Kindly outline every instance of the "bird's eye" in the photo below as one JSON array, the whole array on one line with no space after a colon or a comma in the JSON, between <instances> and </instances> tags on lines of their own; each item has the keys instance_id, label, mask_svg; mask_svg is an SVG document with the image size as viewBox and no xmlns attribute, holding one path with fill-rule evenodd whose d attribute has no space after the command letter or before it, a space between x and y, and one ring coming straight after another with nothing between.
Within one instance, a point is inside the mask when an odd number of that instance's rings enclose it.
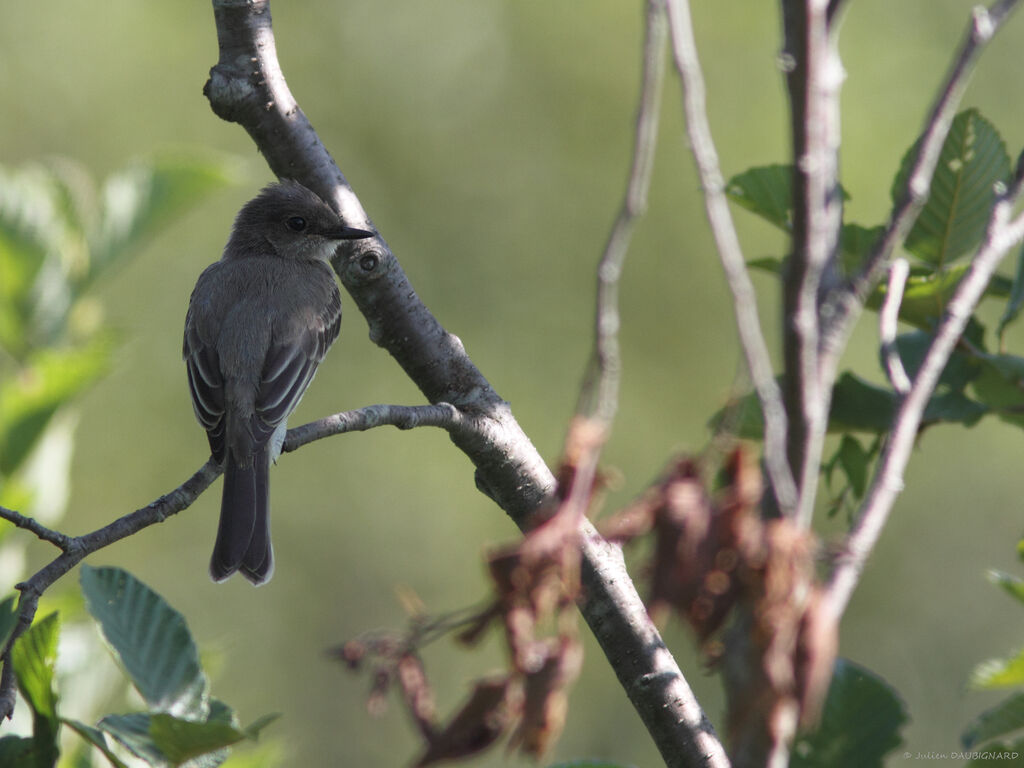
<instances>
[{"instance_id":1,"label":"bird's eye","mask_svg":"<svg viewBox=\"0 0 1024 768\"><path fill-rule=\"evenodd\" d=\"M306 228L307 224L306 220L299 216L292 216L285 221L288 228L295 232L301 232Z\"/></svg>"}]
</instances>

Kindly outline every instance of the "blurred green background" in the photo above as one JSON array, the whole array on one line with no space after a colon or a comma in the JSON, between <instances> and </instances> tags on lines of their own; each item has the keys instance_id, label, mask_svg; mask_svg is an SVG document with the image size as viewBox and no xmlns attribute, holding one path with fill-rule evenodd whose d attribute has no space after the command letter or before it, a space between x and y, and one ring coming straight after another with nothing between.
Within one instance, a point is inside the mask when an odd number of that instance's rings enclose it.
<instances>
[{"instance_id":1,"label":"blurred green background","mask_svg":"<svg viewBox=\"0 0 1024 768\"><path fill-rule=\"evenodd\" d=\"M293 92L403 264L421 298L466 347L548 461L556 462L590 342L593 269L623 193L632 139L644 14L642 2L308 2L274 4L278 54ZM266 733L281 743L288 765L403 765L419 747L399 708L372 720L362 706L367 683L327 659L323 650L364 630L403 623L394 587L409 584L435 612L458 607L484 596L483 548L516 536L516 529L473 485L471 465L438 430L406 432L380 430L322 441L282 460L272 475L276 578L258 591L239 579L214 586L205 572L219 507L219 483L192 508L91 559L128 568L184 612L216 669L213 692L239 709L244 722L274 710L285 716ZM205 437L193 418L180 357L181 329L189 293L199 271L220 254L234 211L271 177L245 132L214 117L200 91L217 54L211 7L207 2L107 2L102 6L57 0L41 5L2 0L0 19L0 162L10 167L55 155L74 157L100 177L138 156L169 149L215 150L238 158L239 183L168 229L99 289L109 322L124 334L115 370L83 398L66 529L80 534L149 502L184 481L207 457ZM952 751L968 718L1000 697L964 691L972 665L1023 643L1024 616L982 577L988 566L1014 570L1013 545L1022 530L1024 434L988 419L972 430L943 427L922 439L888 529L843 623L842 654L880 673L901 692L910 713L907 750ZM707 227L681 124L677 80L669 78L649 213L637 232L622 285L624 373L621 409L605 461L624 478L609 503L623 502L644 487L675 449L699 450L709 438L705 420L734 390L740 365L729 302ZM890 182L902 153L914 139L973 4L972 0L861 0L851 4L843 29L843 170L849 220L877 224L888 211ZM787 158L786 98L776 63L780 31L775 3L693 4L708 87L710 116L725 174ZM551 759L591 756L651 767L661 762L590 637L584 676L574 690L567 730ZM386 354L369 342L363 318L349 308L340 338L292 423L376 402L419 403L422 399ZM1024 89L1020 81L1024 20L1017 18L987 51L966 100L999 127L1014 158L1024 142ZM499 663L496 643L470 654L442 642L427 657L444 712L461 700L468 680ZM722 722L719 682L703 672L686 632L673 624L665 635L715 723ZM782 254L781 236L739 211L735 214L748 258ZM856 336L847 364L879 380L872 314ZM777 340L775 282L756 276L769 337ZM498 750L478 765L516 764ZM1021 355L1024 335L1010 331L1009 350ZM52 553L33 544L30 555L37 565ZM842 529L833 522L820 526L827 539Z\"/></svg>"}]
</instances>

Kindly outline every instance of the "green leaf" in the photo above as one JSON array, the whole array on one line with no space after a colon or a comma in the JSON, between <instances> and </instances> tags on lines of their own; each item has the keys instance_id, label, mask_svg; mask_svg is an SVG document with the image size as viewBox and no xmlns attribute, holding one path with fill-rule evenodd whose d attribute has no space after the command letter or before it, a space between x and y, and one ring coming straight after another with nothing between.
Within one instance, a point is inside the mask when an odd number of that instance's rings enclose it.
<instances>
[{"instance_id":1,"label":"green leaf","mask_svg":"<svg viewBox=\"0 0 1024 768\"><path fill-rule=\"evenodd\" d=\"M10 474L23 462L41 436L51 418L58 409L104 374L109 369L113 348L112 336L103 334L81 347L42 349L30 357L27 363L16 375L0 381L0 474Z\"/></svg>"},{"instance_id":2,"label":"green leaf","mask_svg":"<svg viewBox=\"0 0 1024 768\"><path fill-rule=\"evenodd\" d=\"M890 428L895 411L896 399L894 393L889 390L870 383L850 372L845 372L839 378L834 388L829 421L829 430L852 431L885 432Z\"/></svg>"},{"instance_id":3,"label":"green leaf","mask_svg":"<svg viewBox=\"0 0 1024 768\"><path fill-rule=\"evenodd\" d=\"M960 281L969 266L963 263L940 271L928 266L917 265L913 267L906 283L899 313L900 320L925 330L933 330L942 316ZM887 292L887 286L881 283L868 298L867 306L876 311L880 309Z\"/></svg>"},{"instance_id":4,"label":"green leaf","mask_svg":"<svg viewBox=\"0 0 1024 768\"><path fill-rule=\"evenodd\" d=\"M998 415L1001 420L1024 427L1024 358L1006 354L992 354L979 357L980 373L972 382L971 386L976 399Z\"/></svg>"},{"instance_id":5,"label":"green leaf","mask_svg":"<svg viewBox=\"0 0 1024 768\"><path fill-rule=\"evenodd\" d=\"M75 720L62 718L62 722L66 724L94 746L100 750L114 768L128 768L124 762L122 761L112 752L102 731Z\"/></svg>"},{"instance_id":6,"label":"green leaf","mask_svg":"<svg viewBox=\"0 0 1024 768\"><path fill-rule=\"evenodd\" d=\"M37 765L36 742L31 738L9 735L0 738L0 765L15 768L26 768Z\"/></svg>"},{"instance_id":7,"label":"green leaf","mask_svg":"<svg viewBox=\"0 0 1024 768\"><path fill-rule=\"evenodd\" d=\"M956 115L942 148L927 201L906 239L905 248L923 260L936 265L943 265L965 254L976 246L982 238L995 197L996 183L1005 184L1010 174L1010 160L1002 140L995 128L973 108ZM904 156L892 188L893 203L898 204L904 194L908 179L918 155L923 140L919 139Z\"/></svg>"},{"instance_id":8,"label":"green leaf","mask_svg":"<svg viewBox=\"0 0 1024 768\"><path fill-rule=\"evenodd\" d=\"M794 745L790 763L791 768L869 768L882 765L884 756L902 743L901 729L908 719L903 703L890 685L872 672L844 659L837 659L833 676L818 729L813 733L800 737Z\"/></svg>"},{"instance_id":9,"label":"green leaf","mask_svg":"<svg viewBox=\"0 0 1024 768\"><path fill-rule=\"evenodd\" d=\"M15 608L16 596L11 596L0 602L0 648L4 647L15 628L17 623L17 616Z\"/></svg>"},{"instance_id":10,"label":"green leaf","mask_svg":"<svg viewBox=\"0 0 1024 768\"><path fill-rule=\"evenodd\" d=\"M727 184L725 191L728 197L736 203L785 231L789 231L792 226L792 185L793 165L772 164L764 166L754 167L732 177ZM840 186L840 193L844 201L849 199L847 193Z\"/></svg>"},{"instance_id":11,"label":"green leaf","mask_svg":"<svg viewBox=\"0 0 1024 768\"><path fill-rule=\"evenodd\" d=\"M857 224L849 223L842 225L840 243L840 257L845 275L852 275L863 265L875 244L886 230L884 226L867 227Z\"/></svg>"},{"instance_id":12,"label":"green leaf","mask_svg":"<svg viewBox=\"0 0 1024 768\"><path fill-rule=\"evenodd\" d=\"M109 734L128 749L135 755L154 766L164 766L170 764L167 756L162 753L156 745L149 732L151 716L145 713L131 713L122 715L112 714L102 718L98 724L100 730Z\"/></svg>"},{"instance_id":13,"label":"green leaf","mask_svg":"<svg viewBox=\"0 0 1024 768\"><path fill-rule=\"evenodd\" d=\"M1017 652L1015 656L1005 659L991 659L980 663L972 671L969 681L970 687L978 689L990 689L1008 687L1024 684L1024 649Z\"/></svg>"},{"instance_id":14,"label":"green leaf","mask_svg":"<svg viewBox=\"0 0 1024 768\"><path fill-rule=\"evenodd\" d=\"M613 763L605 761L597 761L583 759L566 762L561 762L548 766L548 768L631 768L619 763Z\"/></svg>"},{"instance_id":15,"label":"green leaf","mask_svg":"<svg viewBox=\"0 0 1024 768\"><path fill-rule=\"evenodd\" d=\"M785 231L789 231L792 225L792 196L791 189L792 165L776 165L778 164L752 168L731 178L726 187L726 194L736 203Z\"/></svg>"},{"instance_id":16,"label":"green leaf","mask_svg":"<svg viewBox=\"0 0 1024 768\"><path fill-rule=\"evenodd\" d=\"M1017 693L1004 700L995 706L983 712L974 719L961 736L961 740L965 749L970 749L986 741L1009 734L1024 727L1024 693Z\"/></svg>"},{"instance_id":17,"label":"green leaf","mask_svg":"<svg viewBox=\"0 0 1024 768\"><path fill-rule=\"evenodd\" d=\"M989 581L999 586L1019 601L1024 603L1024 580L1020 577L1002 572L997 570L990 570L987 574Z\"/></svg>"},{"instance_id":18,"label":"green leaf","mask_svg":"<svg viewBox=\"0 0 1024 768\"><path fill-rule=\"evenodd\" d=\"M837 455L840 464L854 494L858 498L862 498L866 487L868 469L871 459L871 454L863 448L858 440L849 434L844 434L841 440Z\"/></svg>"},{"instance_id":19,"label":"green leaf","mask_svg":"<svg viewBox=\"0 0 1024 768\"><path fill-rule=\"evenodd\" d=\"M970 381L979 375L982 365L977 359L960 350L954 350L937 383L937 389L943 388L955 391L962 391ZM901 361L910 379L915 378L933 341L933 335L922 330L899 335L896 340L896 347Z\"/></svg>"},{"instance_id":20,"label":"green leaf","mask_svg":"<svg viewBox=\"0 0 1024 768\"><path fill-rule=\"evenodd\" d=\"M102 719L99 724L100 729L110 734L136 755L155 765L170 765L177 766L206 756L210 758L203 764L218 765L227 757L226 748L253 737L247 732L240 729L232 723L217 719L201 722L179 718L165 713L134 713L123 715L110 715Z\"/></svg>"},{"instance_id":21,"label":"green leaf","mask_svg":"<svg viewBox=\"0 0 1024 768\"><path fill-rule=\"evenodd\" d=\"M101 192L99 233L91 240L92 260L88 279L92 280L119 260L123 254L214 192L232 183L233 175L230 165L222 160L183 156L179 157L163 157L137 163L107 179Z\"/></svg>"},{"instance_id":22,"label":"green leaf","mask_svg":"<svg viewBox=\"0 0 1024 768\"><path fill-rule=\"evenodd\" d=\"M27 350L27 331L37 300L35 288L36 279L49 253L54 252L55 236L59 228L53 226L54 208L49 174L42 168L31 168L21 171L10 171L0 166L0 343L18 360Z\"/></svg>"},{"instance_id":23,"label":"green leaf","mask_svg":"<svg viewBox=\"0 0 1024 768\"><path fill-rule=\"evenodd\" d=\"M754 269L776 275L781 276L783 269L783 263L781 259L777 257L769 257L754 258L747 262L747 268Z\"/></svg>"},{"instance_id":24,"label":"green leaf","mask_svg":"<svg viewBox=\"0 0 1024 768\"><path fill-rule=\"evenodd\" d=\"M197 649L183 616L167 604L157 593L125 571L114 567L98 568L82 566L81 583L89 611L100 624L105 638L148 706L155 710L194 720L205 721L209 713L207 680L201 668Z\"/></svg>"},{"instance_id":25,"label":"green leaf","mask_svg":"<svg viewBox=\"0 0 1024 768\"><path fill-rule=\"evenodd\" d=\"M35 622L14 644L12 655L13 668L21 691L32 710L56 723L56 709L57 697L53 686L57 644L59 629L58 613L52 613L43 619Z\"/></svg>"},{"instance_id":26,"label":"green leaf","mask_svg":"<svg viewBox=\"0 0 1024 768\"><path fill-rule=\"evenodd\" d=\"M871 383L851 372L843 372L834 386L828 429L830 433L866 432L871 433L885 433L890 429L897 404L897 397L893 391ZM711 430L727 432L743 439L763 440L763 417L759 400L754 392L732 401L713 415L708 423ZM922 427L944 422L972 426L989 411L987 404L977 402L958 391L944 391L933 396L926 406L922 421Z\"/></svg>"},{"instance_id":27,"label":"green leaf","mask_svg":"<svg viewBox=\"0 0 1024 768\"><path fill-rule=\"evenodd\" d=\"M59 754L58 737L60 723L57 714L57 696L54 686L56 655L59 627L58 613L52 613L43 619L35 622L15 643L12 650L11 660L20 691L32 711L33 721L33 745L34 765L40 768L54 765Z\"/></svg>"},{"instance_id":28,"label":"green leaf","mask_svg":"<svg viewBox=\"0 0 1024 768\"><path fill-rule=\"evenodd\" d=\"M998 324L996 332L999 346L1002 349L1004 333L1007 327L1017 319L1024 304L1024 248L1021 248L1018 253L1015 273L1007 302Z\"/></svg>"}]
</instances>

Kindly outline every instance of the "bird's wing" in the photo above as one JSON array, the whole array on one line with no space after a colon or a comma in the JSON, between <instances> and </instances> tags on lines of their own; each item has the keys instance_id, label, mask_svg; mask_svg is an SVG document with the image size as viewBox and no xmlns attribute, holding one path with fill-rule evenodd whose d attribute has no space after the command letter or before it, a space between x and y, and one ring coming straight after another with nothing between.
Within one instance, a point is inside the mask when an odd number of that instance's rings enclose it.
<instances>
[{"instance_id":1,"label":"bird's wing","mask_svg":"<svg viewBox=\"0 0 1024 768\"><path fill-rule=\"evenodd\" d=\"M197 419L207 432L212 454L216 460L221 461L224 457L225 423L224 381L221 373L219 357L214 346L204 341L194 320L191 305L186 320L183 345L183 357L186 363L189 387L194 411Z\"/></svg>"},{"instance_id":2,"label":"bird's wing","mask_svg":"<svg viewBox=\"0 0 1024 768\"><path fill-rule=\"evenodd\" d=\"M302 308L275 327L266 357L256 398L256 416L253 420L253 432L256 439L267 439L297 406L327 351L339 334L341 319L341 297L333 278L328 272L329 283L323 283L329 293L322 300Z\"/></svg>"}]
</instances>

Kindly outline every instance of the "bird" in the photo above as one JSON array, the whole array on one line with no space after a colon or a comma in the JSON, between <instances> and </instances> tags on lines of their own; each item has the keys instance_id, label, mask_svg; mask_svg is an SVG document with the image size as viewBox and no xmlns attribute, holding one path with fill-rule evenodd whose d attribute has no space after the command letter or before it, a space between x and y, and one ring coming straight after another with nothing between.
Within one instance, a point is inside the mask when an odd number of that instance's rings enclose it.
<instances>
[{"instance_id":1,"label":"bird","mask_svg":"<svg viewBox=\"0 0 1024 768\"><path fill-rule=\"evenodd\" d=\"M201 273L191 294L185 322L182 352L195 416L206 431L212 457L223 469L224 481L218 529L209 568L211 579L220 583L236 572L258 587L273 575L274 558L269 525L269 467L281 452L289 416L297 406L341 328L341 295L329 262L341 241L374 237L374 232L346 226L339 215L312 191L296 181L284 180L267 186L240 209L221 257Z\"/></svg>"}]
</instances>

